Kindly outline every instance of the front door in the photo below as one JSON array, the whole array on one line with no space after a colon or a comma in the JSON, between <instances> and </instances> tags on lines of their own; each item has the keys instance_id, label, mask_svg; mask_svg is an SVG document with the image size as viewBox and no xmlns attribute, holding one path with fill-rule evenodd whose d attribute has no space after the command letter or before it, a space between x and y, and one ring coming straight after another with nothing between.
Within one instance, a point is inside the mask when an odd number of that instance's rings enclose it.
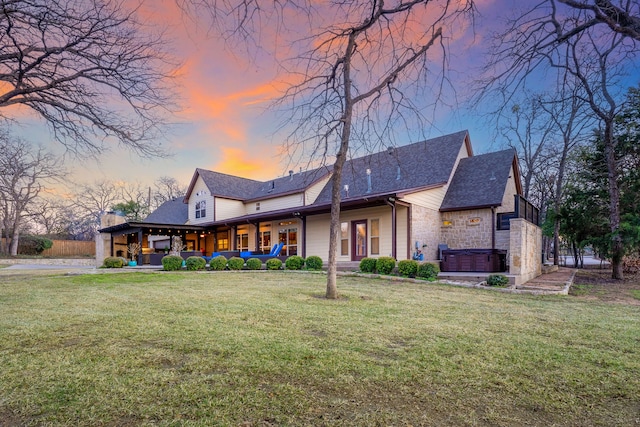
<instances>
[{"instance_id":1,"label":"front door","mask_svg":"<svg viewBox=\"0 0 640 427\"><path fill-rule=\"evenodd\" d=\"M352 261L359 261L363 258L367 256L367 221L365 220L352 221Z\"/></svg>"}]
</instances>

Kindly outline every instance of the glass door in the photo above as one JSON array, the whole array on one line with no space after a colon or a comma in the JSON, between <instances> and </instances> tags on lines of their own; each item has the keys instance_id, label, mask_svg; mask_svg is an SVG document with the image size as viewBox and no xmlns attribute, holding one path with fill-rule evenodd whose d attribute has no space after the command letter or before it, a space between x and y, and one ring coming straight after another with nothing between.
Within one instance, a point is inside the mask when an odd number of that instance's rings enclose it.
<instances>
[{"instance_id":1,"label":"glass door","mask_svg":"<svg viewBox=\"0 0 640 427\"><path fill-rule=\"evenodd\" d=\"M352 261L359 261L363 258L367 256L367 221L365 220L352 221Z\"/></svg>"},{"instance_id":2,"label":"glass door","mask_svg":"<svg viewBox=\"0 0 640 427\"><path fill-rule=\"evenodd\" d=\"M282 256L286 256L297 255L297 228L287 228L285 229L280 229L278 233L278 241L283 243L284 245L280 254Z\"/></svg>"}]
</instances>

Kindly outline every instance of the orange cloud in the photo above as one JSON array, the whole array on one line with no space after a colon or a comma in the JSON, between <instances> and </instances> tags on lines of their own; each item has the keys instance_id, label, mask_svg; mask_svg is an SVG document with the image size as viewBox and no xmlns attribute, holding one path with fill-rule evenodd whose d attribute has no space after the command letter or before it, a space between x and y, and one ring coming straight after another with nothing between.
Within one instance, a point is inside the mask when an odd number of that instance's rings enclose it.
<instances>
[{"instance_id":1,"label":"orange cloud","mask_svg":"<svg viewBox=\"0 0 640 427\"><path fill-rule=\"evenodd\" d=\"M250 150L234 147L224 146L220 148L222 155L219 161L212 166L212 170L233 175L254 179L261 180L272 178L278 175L278 166L277 162L269 161L273 156L267 152L269 148L260 150Z\"/></svg>"}]
</instances>

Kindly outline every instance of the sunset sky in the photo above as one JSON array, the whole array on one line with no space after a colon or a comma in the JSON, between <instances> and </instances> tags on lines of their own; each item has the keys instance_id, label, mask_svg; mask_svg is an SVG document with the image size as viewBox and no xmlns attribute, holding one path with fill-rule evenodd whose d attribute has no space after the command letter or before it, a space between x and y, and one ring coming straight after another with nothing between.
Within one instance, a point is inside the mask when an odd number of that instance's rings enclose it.
<instances>
[{"instance_id":1,"label":"sunset sky","mask_svg":"<svg viewBox=\"0 0 640 427\"><path fill-rule=\"evenodd\" d=\"M142 13L151 22L167 27L171 53L182 63L180 80L183 110L176 117L176 124L166 143L174 155L165 159L142 159L120 147L114 147L96 160L67 158L67 166L72 172L72 180L76 182L90 182L103 179L133 182L149 185L160 176L171 176L184 184L188 183L196 167L204 168L260 180L265 180L286 174L289 168L297 168L278 155L283 135L276 134L275 117L266 107L277 94L273 82L278 81L274 64L264 58L254 61L244 58L242 51L233 52L218 39L207 33L206 24L186 20L171 0L145 2ZM460 40L450 40L449 60L453 70L451 77L457 89L457 99L452 97L434 113L429 114L433 119L433 126L422 131L426 137L433 137L468 128L476 154L502 148L505 141L493 139L495 134L480 113L463 104L456 105L456 101L465 99L466 82L471 79L475 68L481 65L481 54L492 25L496 23L496 11L508 12L510 0L476 0L479 13L474 34L470 31L460 34ZM63 152L39 122L34 119L23 124L23 137L32 142Z\"/></svg>"}]
</instances>

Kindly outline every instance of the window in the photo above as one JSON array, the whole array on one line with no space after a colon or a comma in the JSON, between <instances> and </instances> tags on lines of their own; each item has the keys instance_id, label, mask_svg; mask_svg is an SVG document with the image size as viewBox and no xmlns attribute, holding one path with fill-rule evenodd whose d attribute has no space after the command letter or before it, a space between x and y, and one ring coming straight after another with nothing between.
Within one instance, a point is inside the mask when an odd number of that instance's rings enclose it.
<instances>
[{"instance_id":1,"label":"window","mask_svg":"<svg viewBox=\"0 0 640 427\"><path fill-rule=\"evenodd\" d=\"M249 247L248 233L244 233L238 232L237 237L237 250L242 251L248 251Z\"/></svg>"},{"instance_id":2,"label":"window","mask_svg":"<svg viewBox=\"0 0 640 427\"><path fill-rule=\"evenodd\" d=\"M223 232L218 232L216 235L216 239L217 251L226 251L230 249L229 246L229 236L227 231L221 231Z\"/></svg>"},{"instance_id":3,"label":"window","mask_svg":"<svg viewBox=\"0 0 640 427\"><path fill-rule=\"evenodd\" d=\"M269 253L271 249L271 232L269 231L264 231L260 232L260 249L264 252Z\"/></svg>"},{"instance_id":4,"label":"window","mask_svg":"<svg viewBox=\"0 0 640 427\"><path fill-rule=\"evenodd\" d=\"M517 214L514 212L508 212L506 213L498 213L497 216L497 230L509 230L510 228L510 219L515 218L517 218Z\"/></svg>"},{"instance_id":5,"label":"window","mask_svg":"<svg viewBox=\"0 0 640 427\"><path fill-rule=\"evenodd\" d=\"M260 211L260 202L256 202L255 209L256 211Z\"/></svg>"},{"instance_id":6,"label":"window","mask_svg":"<svg viewBox=\"0 0 640 427\"><path fill-rule=\"evenodd\" d=\"M200 202L196 202L195 213L195 217L198 218L205 218L206 216L206 201L198 201Z\"/></svg>"},{"instance_id":7,"label":"window","mask_svg":"<svg viewBox=\"0 0 640 427\"><path fill-rule=\"evenodd\" d=\"M285 256L297 255L297 228L289 228L287 229L279 229L278 236L279 242L282 242L284 245L282 251L280 255Z\"/></svg>"},{"instance_id":8,"label":"window","mask_svg":"<svg viewBox=\"0 0 640 427\"><path fill-rule=\"evenodd\" d=\"M344 255L348 255L349 242L348 237L349 237L348 230L348 222L342 222L341 225L341 255L346 256Z\"/></svg>"},{"instance_id":9,"label":"window","mask_svg":"<svg viewBox=\"0 0 640 427\"><path fill-rule=\"evenodd\" d=\"M380 255L379 241L380 237L379 224L379 219L372 219L371 221L370 242L371 240L370 246L370 250L372 255Z\"/></svg>"}]
</instances>

